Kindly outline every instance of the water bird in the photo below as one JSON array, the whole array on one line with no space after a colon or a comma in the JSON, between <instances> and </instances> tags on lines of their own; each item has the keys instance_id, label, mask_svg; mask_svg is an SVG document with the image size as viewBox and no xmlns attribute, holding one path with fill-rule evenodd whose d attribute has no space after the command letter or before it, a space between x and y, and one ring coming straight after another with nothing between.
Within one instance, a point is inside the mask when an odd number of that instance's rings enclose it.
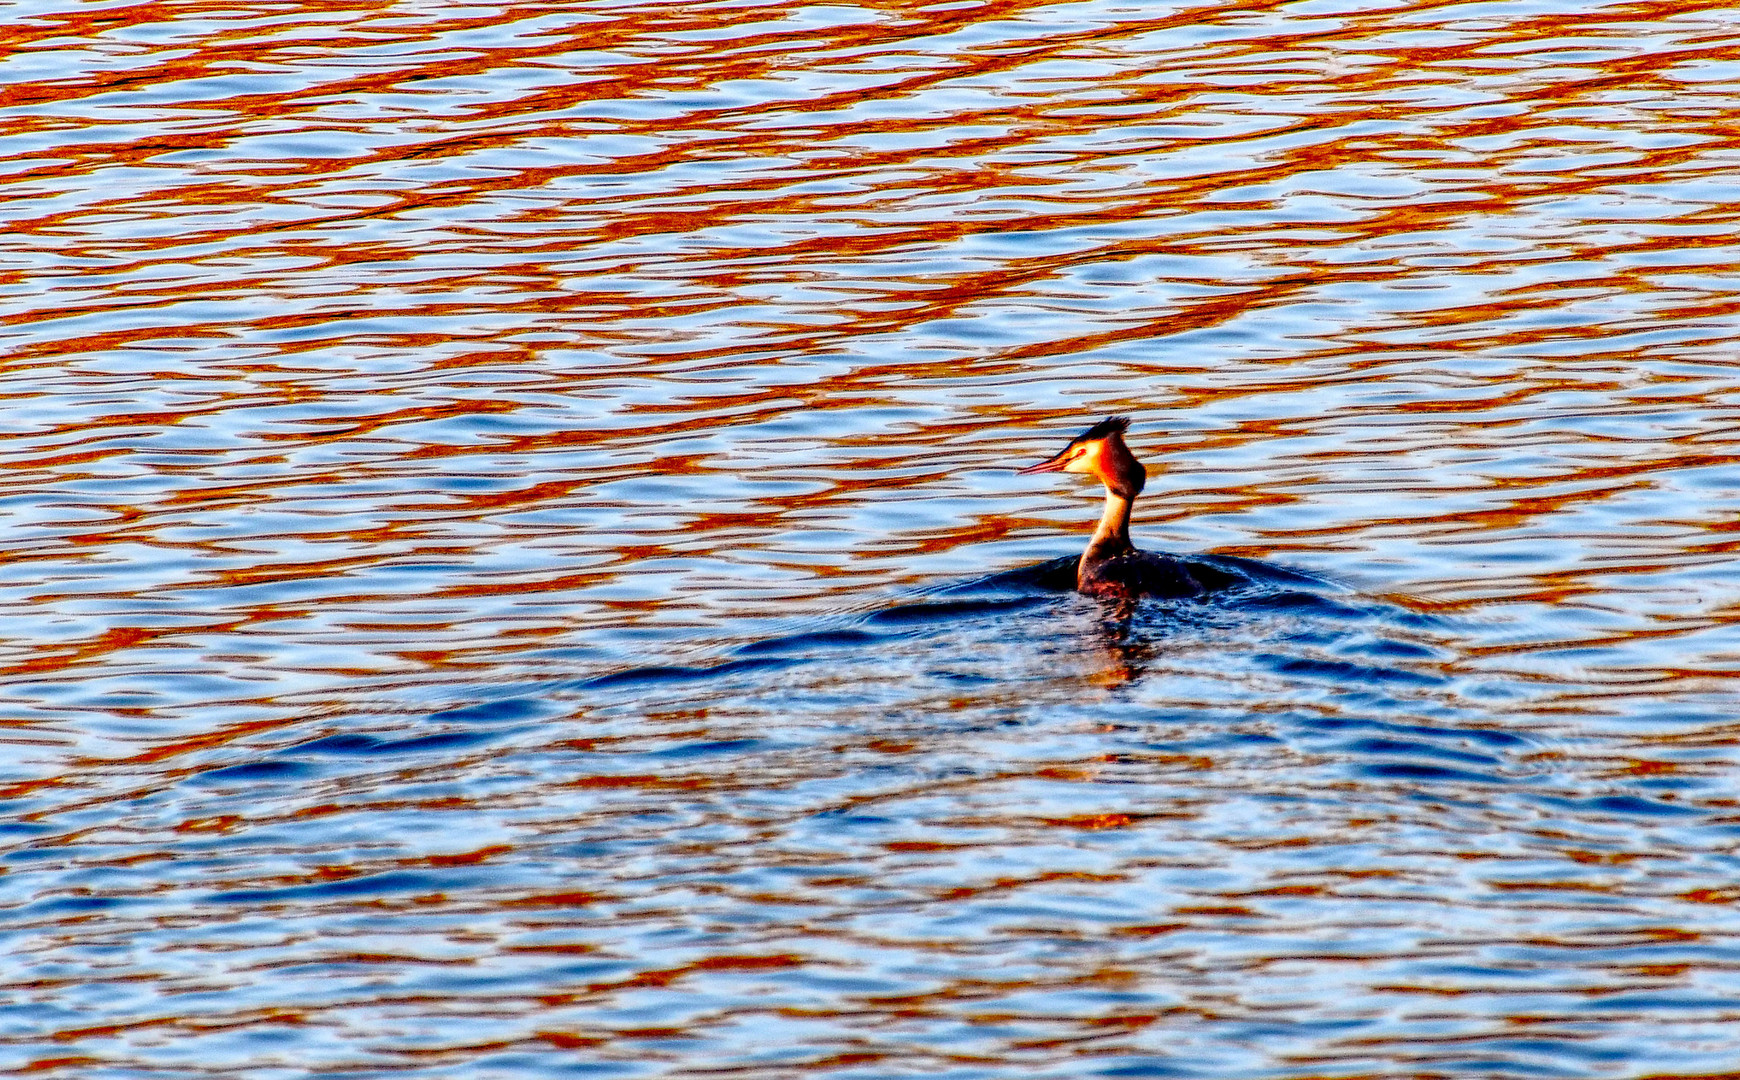
<instances>
[{"instance_id":1,"label":"water bird","mask_svg":"<svg viewBox=\"0 0 1740 1080\"><path fill-rule=\"evenodd\" d=\"M1197 596L1244 579L1203 561L1141 551L1133 545L1128 531L1133 502L1145 487L1146 471L1123 440L1130 422L1126 416L1112 416L1102 420L1069 442L1056 456L1018 471L1022 474L1065 472L1090 475L1104 483L1106 498L1103 514L1077 566L1076 587L1080 593L1107 600L1131 600L1143 596L1173 598Z\"/></svg>"}]
</instances>

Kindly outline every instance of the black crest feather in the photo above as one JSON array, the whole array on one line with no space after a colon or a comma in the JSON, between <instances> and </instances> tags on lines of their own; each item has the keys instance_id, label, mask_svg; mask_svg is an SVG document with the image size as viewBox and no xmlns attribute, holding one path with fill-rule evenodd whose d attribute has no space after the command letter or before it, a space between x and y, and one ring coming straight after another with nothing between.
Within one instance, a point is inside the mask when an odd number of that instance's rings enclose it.
<instances>
[{"instance_id":1,"label":"black crest feather","mask_svg":"<svg viewBox=\"0 0 1740 1080\"><path fill-rule=\"evenodd\" d=\"M1071 441L1071 445L1103 439L1113 434L1123 434L1128 428L1130 421L1128 417L1122 416L1111 416L1097 423L1085 432Z\"/></svg>"}]
</instances>

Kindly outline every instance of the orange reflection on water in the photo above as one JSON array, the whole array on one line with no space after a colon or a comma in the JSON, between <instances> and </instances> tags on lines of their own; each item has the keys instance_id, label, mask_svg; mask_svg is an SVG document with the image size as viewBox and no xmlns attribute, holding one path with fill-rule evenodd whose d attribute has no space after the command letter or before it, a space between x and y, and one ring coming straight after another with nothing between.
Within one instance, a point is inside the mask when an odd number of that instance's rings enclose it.
<instances>
[{"instance_id":1,"label":"orange reflection on water","mask_svg":"<svg viewBox=\"0 0 1740 1080\"><path fill-rule=\"evenodd\" d=\"M0 1035L0 1069L321 1069L714 1068L756 1077L884 1069L1062 1076L1126 1065L1162 1072L1520 1075L1600 1061L1637 1074L1670 1044L1689 1076L1732 1048L1723 831L1731 826L1734 468L1734 33L1721 6L1679 1L1542 10L1411 3L1368 12L1269 4L1143 10L1095 4L637 5L426 10L351 3L219 5L41 8L1 29L0 166L13 271L0 280L5 416L7 741L13 990L44 1038ZM1151 479L1136 516L1142 543L1294 563L1349 586L1333 618L1189 608L1148 635L1063 598L865 632L891 602L1079 549L1099 492L1011 474L1109 412L1128 412ZM276 1025L285 1042L237 1043L222 1033Z\"/></svg>"}]
</instances>

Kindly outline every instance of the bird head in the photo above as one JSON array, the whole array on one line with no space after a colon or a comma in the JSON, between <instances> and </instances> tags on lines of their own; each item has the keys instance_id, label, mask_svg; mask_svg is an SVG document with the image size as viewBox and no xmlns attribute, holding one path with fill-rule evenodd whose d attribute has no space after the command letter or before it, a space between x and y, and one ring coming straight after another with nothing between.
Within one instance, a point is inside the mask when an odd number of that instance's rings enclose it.
<instances>
[{"instance_id":1,"label":"bird head","mask_svg":"<svg viewBox=\"0 0 1740 1080\"><path fill-rule=\"evenodd\" d=\"M1114 493L1133 499L1145 486L1145 471L1124 442L1123 436L1129 425L1128 417L1113 416L1099 422L1072 440L1055 457L1018 471L1023 474L1029 474L1061 471L1091 475L1101 480Z\"/></svg>"}]
</instances>

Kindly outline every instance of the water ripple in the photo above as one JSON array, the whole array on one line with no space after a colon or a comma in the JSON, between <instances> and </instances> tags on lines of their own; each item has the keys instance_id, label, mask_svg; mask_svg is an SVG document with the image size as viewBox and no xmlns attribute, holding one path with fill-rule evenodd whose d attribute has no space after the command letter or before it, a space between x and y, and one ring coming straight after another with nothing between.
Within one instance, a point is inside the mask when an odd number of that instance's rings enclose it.
<instances>
[{"instance_id":1,"label":"water ripple","mask_svg":"<svg viewBox=\"0 0 1740 1080\"><path fill-rule=\"evenodd\" d=\"M57 1075L666 1076L1692 1077L1732 1070L1736 1045L1736 521L1735 26L1709 3L1282 5L1056 3L397 5L40 0L0 28L0 506L8 536L0 571L0 801L1 1071ZM1149 474L1137 538L1227 580L1213 595L1110 611L1069 591L1094 492L1014 474L1108 412L1127 413Z\"/></svg>"}]
</instances>

